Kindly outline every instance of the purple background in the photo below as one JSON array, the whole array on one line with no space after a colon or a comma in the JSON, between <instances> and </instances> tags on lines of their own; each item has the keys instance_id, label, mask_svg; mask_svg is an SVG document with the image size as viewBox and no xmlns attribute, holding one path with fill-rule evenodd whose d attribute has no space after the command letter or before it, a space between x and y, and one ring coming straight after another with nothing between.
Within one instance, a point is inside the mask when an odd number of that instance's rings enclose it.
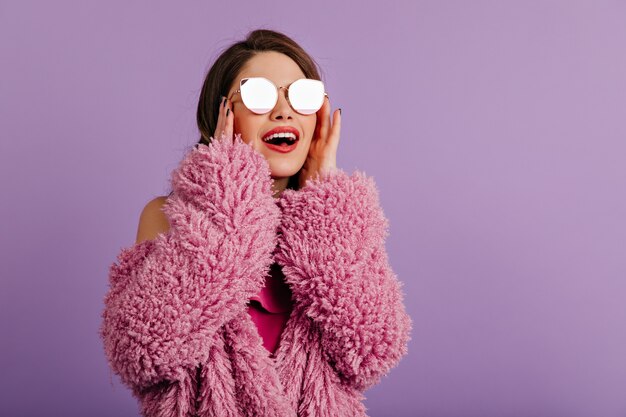
<instances>
[{"instance_id":1,"label":"purple background","mask_svg":"<svg viewBox=\"0 0 626 417\"><path fill-rule=\"evenodd\" d=\"M386 2L366 6L359 2L244 2L27 1L0 2L0 155L2 202L0 317L1 416L137 416L137 401L109 370L97 332L107 287L107 270L121 248L134 243L139 213L147 201L168 191L169 174L198 138L194 114L203 77L220 50L257 27L277 29L293 37L320 62L333 108L344 109L338 165L345 170L362 169L375 178L391 228L387 244L391 264L404 286L406 306L415 323L408 355L380 384L365 393L370 416L594 416L626 416L626 1L454 1Z\"/></svg>"}]
</instances>

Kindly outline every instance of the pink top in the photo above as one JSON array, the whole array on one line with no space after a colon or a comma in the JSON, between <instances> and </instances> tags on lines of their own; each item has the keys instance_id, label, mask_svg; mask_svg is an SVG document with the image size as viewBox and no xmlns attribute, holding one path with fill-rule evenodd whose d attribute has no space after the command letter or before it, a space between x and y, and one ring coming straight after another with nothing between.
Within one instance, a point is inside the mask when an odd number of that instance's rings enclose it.
<instances>
[{"instance_id":1,"label":"pink top","mask_svg":"<svg viewBox=\"0 0 626 417\"><path fill-rule=\"evenodd\" d=\"M279 344L281 334L289 317L292 307L291 290L288 284L285 282L281 267L276 262L270 267L270 272L266 277L265 287L261 289L258 295L251 298L248 304L248 311L260 334L263 340L263 345L273 356Z\"/></svg>"}]
</instances>

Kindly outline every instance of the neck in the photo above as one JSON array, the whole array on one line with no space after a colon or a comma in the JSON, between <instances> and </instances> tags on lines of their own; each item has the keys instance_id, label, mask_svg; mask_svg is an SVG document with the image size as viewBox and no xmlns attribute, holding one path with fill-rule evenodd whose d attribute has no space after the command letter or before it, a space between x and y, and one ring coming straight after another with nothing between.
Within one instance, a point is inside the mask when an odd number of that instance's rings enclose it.
<instances>
[{"instance_id":1,"label":"neck","mask_svg":"<svg viewBox=\"0 0 626 417\"><path fill-rule=\"evenodd\" d=\"M275 198L279 198L282 193L287 187L290 177L286 177L276 178L273 177L274 181L272 187L273 193L273 197Z\"/></svg>"}]
</instances>

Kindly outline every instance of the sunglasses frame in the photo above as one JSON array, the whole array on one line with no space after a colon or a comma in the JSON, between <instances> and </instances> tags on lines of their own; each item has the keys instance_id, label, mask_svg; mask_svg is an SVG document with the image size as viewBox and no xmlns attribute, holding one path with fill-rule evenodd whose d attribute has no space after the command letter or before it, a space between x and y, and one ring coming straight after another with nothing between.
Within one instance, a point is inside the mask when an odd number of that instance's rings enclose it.
<instances>
[{"instance_id":1,"label":"sunglasses frame","mask_svg":"<svg viewBox=\"0 0 626 417\"><path fill-rule=\"evenodd\" d=\"M241 79L239 85L239 89L232 93L228 99L230 101L234 95L241 92L241 88L244 82L245 81L251 79L262 79L266 80L270 83L275 87L279 94L281 89L286 89L287 91L286 97L287 101L292 109L298 113L304 115L309 115L314 114L318 111L311 113L302 113L293 107L289 98L289 87L296 82L304 79L307 80L311 80L321 82L325 89L324 83L320 80L311 79L307 78L301 78L292 82L287 86L276 86L272 81L265 77L247 77ZM266 114L270 112L276 105L278 101L278 94L276 100L271 109L264 113L260 113L252 112L258 114ZM329 97L329 95L324 91L324 97ZM243 101L242 97L242 103L248 108Z\"/></svg>"}]
</instances>

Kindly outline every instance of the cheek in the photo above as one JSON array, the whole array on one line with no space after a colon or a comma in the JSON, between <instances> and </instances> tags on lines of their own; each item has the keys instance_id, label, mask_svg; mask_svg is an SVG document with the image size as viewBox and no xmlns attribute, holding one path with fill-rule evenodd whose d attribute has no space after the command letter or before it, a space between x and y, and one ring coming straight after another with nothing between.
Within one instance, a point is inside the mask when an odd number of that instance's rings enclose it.
<instances>
[{"instance_id":1,"label":"cheek","mask_svg":"<svg viewBox=\"0 0 626 417\"><path fill-rule=\"evenodd\" d=\"M308 137L312 138L313 135L316 127L317 120L317 116L313 114L313 116L306 119L304 124Z\"/></svg>"},{"instance_id":2,"label":"cheek","mask_svg":"<svg viewBox=\"0 0 626 417\"><path fill-rule=\"evenodd\" d=\"M246 118L241 115L237 115L235 112L235 116L233 120L233 130L235 133L239 133L243 136L247 136L249 129L248 124L250 123L246 123Z\"/></svg>"},{"instance_id":3,"label":"cheek","mask_svg":"<svg viewBox=\"0 0 626 417\"><path fill-rule=\"evenodd\" d=\"M235 111L235 116L233 122L233 131L236 135L238 132L242 137L245 142L248 143L254 138L256 137L260 128L259 121L254 116L252 117L248 114L242 113L241 111L238 115Z\"/></svg>"},{"instance_id":4,"label":"cheek","mask_svg":"<svg viewBox=\"0 0 626 417\"><path fill-rule=\"evenodd\" d=\"M238 105L241 103L235 103L232 108L233 116L234 114L233 123L233 131L236 133L241 133L241 129L245 129L245 114L244 110Z\"/></svg>"}]
</instances>

